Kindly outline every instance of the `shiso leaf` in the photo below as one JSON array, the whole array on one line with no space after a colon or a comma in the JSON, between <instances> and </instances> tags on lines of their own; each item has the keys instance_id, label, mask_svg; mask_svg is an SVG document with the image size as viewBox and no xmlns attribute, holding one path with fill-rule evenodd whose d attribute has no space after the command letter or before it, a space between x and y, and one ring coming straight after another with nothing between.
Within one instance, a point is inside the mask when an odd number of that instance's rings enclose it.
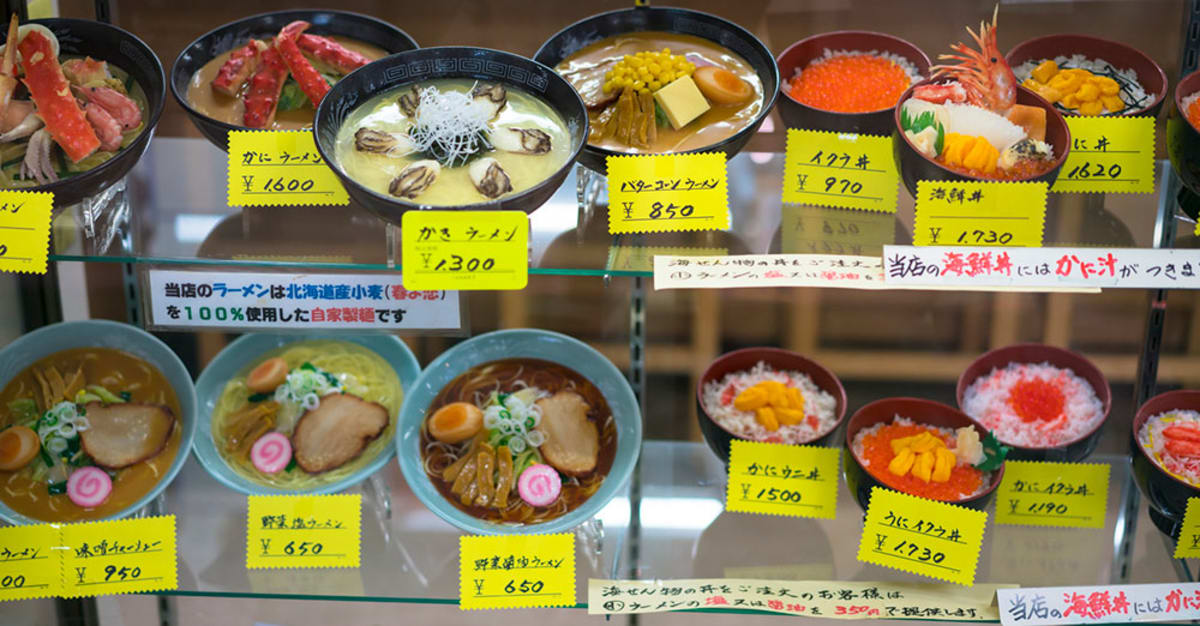
<instances>
[{"instance_id":1,"label":"shiso leaf","mask_svg":"<svg viewBox=\"0 0 1200 626\"><path fill-rule=\"evenodd\" d=\"M981 442L985 455L984 460L973 466L979 470L985 472L995 471L1003 465L1004 461L1011 449L1011 447L1003 445L996 437L993 431L988 431L987 435L983 438Z\"/></svg>"}]
</instances>

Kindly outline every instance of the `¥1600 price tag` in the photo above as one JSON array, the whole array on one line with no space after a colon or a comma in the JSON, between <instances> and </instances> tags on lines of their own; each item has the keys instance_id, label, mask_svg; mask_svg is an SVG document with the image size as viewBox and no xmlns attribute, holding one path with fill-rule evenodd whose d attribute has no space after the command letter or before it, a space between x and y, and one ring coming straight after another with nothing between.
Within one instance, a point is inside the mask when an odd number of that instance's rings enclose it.
<instances>
[{"instance_id":1,"label":"\u00a51600 price tag","mask_svg":"<svg viewBox=\"0 0 1200 626\"><path fill-rule=\"evenodd\" d=\"M1066 118L1072 137L1072 146L1051 191L1058 193L1153 193L1155 189L1155 125L1152 117L1092 117L1072 116Z\"/></svg>"},{"instance_id":2,"label":"\u00a51600 price tag","mask_svg":"<svg viewBox=\"0 0 1200 626\"><path fill-rule=\"evenodd\" d=\"M872 490L858 553L858 560L972 587L987 520L987 513L959 506L924 499L875 486Z\"/></svg>"},{"instance_id":3,"label":"\u00a51600 price tag","mask_svg":"<svg viewBox=\"0 0 1200 626\"><path fill-rule=\"evenodd\" d=\"M411 290L508 290L523 289L528 281L528 260L529 220L525 213L518 211L433 211L407 211L402 218L402 277L405 288Z\"/></svg>"},{"instance_id":4,"label":"\u00a51600 price tag","mask_svg":"<svg viewBox=\"0 0 1200 626\"><path fill-rule=\"evenodd\" d=\"M233 131L229 133L228 204L232 207L294 205L348 205L349 198L342 184L317 151L312 133L299 131Z\"/></svg>"},{"instance_id":5,"label":"\u00a51600 price tag","mask_svg":"<svg viewBox=\"0 0 1200 626\"><path fill-rule=\"evenodd\" d=\"M575 543L573 534L564 533L549 535L520 535L466 536L460 537L460 609L487 609L571 606L575 603Z\"/></svg>"},{"instance_id":6,"label":"\u00a51600 price tag","mask_svg":"<svg viewBox=\"0 0 1200 626\"><path fill-rule=\"evenodd\" d=\"M700 153L633 156L611 156L606 160L609 194L609 234L649 232L721 230L728 229L730 224L727 189L726 157L724 153Z\"/></svg>"},{"instance_id":7,"label":"\u00a51600 price tag","mask_svg":"<svg viewBox=\"0 0 1200 626\"><path fill-rule=\"evenodd\" d=\"M1177 559L1190 558L1200 558L1200 497L1188 498L1185 514L1173 557Z\"/></svg>"},{"instance_id":8,"label":"\u00a51600 price tag","mask_svg":"<svg viewBox=\"0 0 1200 626\"><path fill-rule=\"evenodd\" d=\"M1009 461L1005 463L1005 474L997 492L996 522L1000 524L1086 528L1104 528L1106 518L1110 466L1102 463L1068 463Z\"/></svg>"},{"instance_id":9,"label":"\u00a51600 price tag","mask_svg":"<svg viewBox=\"0 0 1200 626\"><path fill-rule=\"evenodd\" d=\"M248 496L247 531L247 568L284 568L359 567L361 558L361 494L342 494L338 495L272 496Z\"/></svg>"},{"instance_id":10,"label":"\u00a51600 price tag","mask_svg":"<svg viewBox=\"0 0 1200 626\"><path fill-rule=\"evenodd\" d=\"M799 516L831 519L835 518L838 486L839 450L834 448L753 442L736 439L731 442L730 461L728 471L726 510L737 512Z\"/></svg>"},{"instance_id":11,"label":"\u00a51600 price tag","mask_svg":"<svg viewBox=\"0 0 1200 626\"><path fill-rule=\"evenodd\" d=\"M173 515L112 521L62 525L62 595L67 598L177 589L176 519Z\"/></svg>"},{"instance_id":12,"label":"\u00a51600 price tag","mask_svg":"<svg viewBox=\"0 0 1200 626\"><path fill-rule=\"evenodd\" d=\"M0 191L0 271L43 274L47 271L51 218L53 202L53 192Z\"/></svg>"},{"instance_id":13,"label":"\u00a51600 price tag","mask_svg":"<svg viewBox=\"0 0 1200 626\"><path fill-rule=\"evenodd\" d=\"M1040 247L1043 239L1047 189L1046 183L1019 182L984 182L918 181L914 226L914 245L998 246L1021 247Z\"/></svg>"},{"instance_id":14,"label":"\u00a51600 price tag","mask_svg":"<svg viewBox=\"0 0 1200 626\"><path fill-rule=\"evenodd\" d=\"M782 201L786 203L800 203L813 205L894 213L896 209L899 179L894 161L892 137L838 133L788 128Z\"/></svg>"},{"instance_id":15,"label":"\u00a51600 price tag","mask_svg":"<svg viewBox=\"0 0 1200 626\"><path fill-rule=\"evenodd\" d=\"M46 524L0 528L0 601L58 596L61 592L62 584L60 526Z\"/></svg>"}]
</instances>

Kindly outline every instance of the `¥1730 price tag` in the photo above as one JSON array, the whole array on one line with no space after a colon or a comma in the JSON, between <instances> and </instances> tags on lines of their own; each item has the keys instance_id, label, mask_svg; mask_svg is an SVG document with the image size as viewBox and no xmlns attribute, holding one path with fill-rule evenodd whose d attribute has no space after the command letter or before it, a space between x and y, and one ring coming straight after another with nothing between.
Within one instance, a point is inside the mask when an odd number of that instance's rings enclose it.
<instances>
[{"instance_id":1,"label":"\u00a51730 price tag","mask_svg":"<svg viewBox=\"0 0 1200 626\"><path fill-rule=\"evenodd\" d=\"M522 290L528 282L528 261L529 221L525 213L518 211L407 211L402 218L402 282L408 290Z\"/></svg>"},{"instance_id":2,"label":"\u00a51730 price tag","mask_svg":"<svg viewBox=\"0 0 1200 626\"><path fill-rule=\"evenodd\" d=\"M342 184L317 151L312 133L300 131L233 131L229 133L228 204L233 207L293 205L348 205L349 198Z\"/></svg>"},{"instance_id":3,"label":"\u00a51730 price tag","mask_svg":"<svg viewBox=\"0 0 1200 626\"><path fill-rule=\"evenodd\" d=\"M857 556L858 560L962 585L972 587L987 520L986 512L920 498L881 487L873 487Z\"/></svg>"},{"instance_id":4,"label":"\u00a51730 price tag","mask_svg":"<svg viewBox=\"0 0 1200 626\"><path fill-rule=\"evenodd\" d=\"M10 191L0 191L0 271L8 272L44 274L47 270L53 195L49 192Z\"/></svg>"},{"instance_id":5,"label":"\u00a51730 price tag","mask_svg":"<svg viewBox=\"0 0 1200 626\"><path fill-rule=\"evenodd\" d=\"M62 587L61 552L61 526L45 524L0 528L0 601L59 596Z\"/></svg>"},{"instance_id":6,"label":"\u00a51730 price tag","mask_svg":"<svg viewBox=\"0 0 1200 626\"><path fill-rule=\"evenodd\" d=\"M1041 247L1043 237L1047 190L1046 183L1021 182L935 181L918 181L914 226L914 245Z\"/></svg>"},{"instance_id":7,"label":"\u00a51730 price tag","mask_svg":"<svg viewBox=\"0 0 1200 626\"><path fill-rule=\"evenodd\" d=\"M575 545L573 533L546 535L464 536L460 538L460 609L486 609L575 606Z\"/></svg>"},{"instance_id":8,"label":"\u00a51730 price tag","mask_svg":"<svg viewBox=\"0 0 1200 626\"><path fill-rule=\"evenodd\" d=\"M727 191L726 157L724 153L699 153L632 156L610 156L607 160L607 170L609 197L609 234L728 229L730 224Z\"/></svg>"},{"instance_id":9,"label":"\u00a51730 price tag","mask_svg":"<svg viewBox=\"0 0 1200 626\"><path fill-rule=\"evenodd\" d=\"M335 495L273 496L248 496L247 531L247 568L306 568L359 567L361 558L361 508L362 496L358 494Z\"/></svg>"},{"instance_id":10,"label":"\u00a51730 price tag","mask_svg":"<svg viewBox=\"0 0 1200 626\"><path fill-rule=\"evenodd\" d=\"M997 492L996 522L1000 524L1086 528L1103 528L1106 520L1109 474L1109 465L1102 463L1069 463L1010 461L1005 463L1005 474Z\"/></svg>"},{"instance_id":11,"label":"\u00a51730 price tag","mask_svg":"<svg viewBox=\"0 0 1200 626\"><path fill-rule=\"evenodd\" d=\"M67 598L177 589L176 519L174 515L125 520L62 525L62 596Z\"/></svg>"},{"instance_id":12,"label":"\u00a51730 price tag","mask_svg":"<svg viewBox=\"0 0 1200 626\"><path fill-rule=\"evenodd\" d=\"M1184 517L1173 557L1177 559L1190 558L1200 558L1200 497L1188 498Z\"/></svg>"},{"instance_id":13,"label":"\u00a51730 price tag","mask_svg":"<svg viewBox=\"0 0 1200 626\"><path fill-rule=\"evenodd\" d=\"M788 128L784 179L782 202L895 213L899 179L894 161L892 137L885 137Z\"/></svg>"},{"instance_id":14,"label":"\u00a51730 price tag","mask_svg":"<svg viewBox=\"0 0 1200 626\"><path fill-rule=\"evenodd\" d=\"M832 519L836 518L839 464L839 450L834 448L754 442L734 439L731 444L727 487L726 510L737 512L796 516Z\"/></svg>"},{"instance_id":15,"label":"\u00a51730 price tag","mask_svg":"<svg viewBox=\"0 0 1200 626\"><path fill-rule=\"evenodd\" d=\"M1134 117L1103 117L1071 116L1066 118L1072 137L1072 146L1051 191L1058 193L1153 193L1155 189L1155 126L1153 118L1144 116Z\"/></svg>"}]
</instances>

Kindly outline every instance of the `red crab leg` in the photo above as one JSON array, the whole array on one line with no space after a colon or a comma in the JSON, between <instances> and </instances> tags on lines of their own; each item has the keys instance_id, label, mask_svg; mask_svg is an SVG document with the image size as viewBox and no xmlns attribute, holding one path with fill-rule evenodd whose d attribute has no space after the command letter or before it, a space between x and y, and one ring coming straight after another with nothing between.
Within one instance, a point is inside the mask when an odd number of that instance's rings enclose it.
<instances>
[{"instance_id":1,"label":"red crab leg","mask_svg":"<svg viewBox=\"0 0 1200 626\"><path fill-rule=\"evenodd\" d=\"M301 32L310 26L309 22L301 21L294 21L283 28L275 39L275 47L283 59L302 91L308 96L314 107L318 105L330 88L328 83L303 55L296 41Z\"/></svg>"},{"instance_id":2,"label":"red crab leg","mask_svg":"<svg viewBox=\"0 0 1200 626\"><path fill-rule=\"evenodd\" d=\"M343 46L330 38L308 34L301 34L297 39L299 48L343 73L348 73L370 62L366 56Z\"/></svg>"},{"instance_id":3,"label":"red crab leg","mask_svg":"<svg viewBox=\"0 0 1200 626\"><path fill-rule=\"evenodd\" d=\"M18 84L15 68L17 45L8 45L5 50L2 61L0 61L0 116L6 110L11 99L12 94ZM18 30L19 24L17 15L13 13L8 30L7 41L15 43L18 39Z\"/></svg>"},{"instance_id":4,"label":"red crab leg","mask_svg":"<svg viewBox=\"0 0 1200 626\"><path fill-rule=\"evenodd\" d=\"M287 68L275 48L267 47L261 54L261 61L257 70L251 78L244 99L244 125L250 128L267 128L273 123L279 96L288 72Z\"/></svg>"},{"instance_id":5,"label":"red crab leg","mask_svg":"<svg viewBox=\"0 0 1200 626\"><path fill-rule=\"evenodd\" d=\"M257 40L252 40L245 46L234 51L220 69L211 84L213 89L235 98L243 86L259 65L261 49L266 48L266 44Z\"/></svg>"},{"instance_id":6,"label":"red crab leg","mask_svg":"<svg viewBox=\"0 0 1200 626\"><path fill-rule=\"evenodd\" d=\"M37 113L43 120L49 133L73 162L78 162L94 152L100 145L100 141L71 92L69 84L53 52L50 40L38 31L30 31L21 41L18 46L25 75L24 81L37 108Z\"/></svg>"}]
</instances>

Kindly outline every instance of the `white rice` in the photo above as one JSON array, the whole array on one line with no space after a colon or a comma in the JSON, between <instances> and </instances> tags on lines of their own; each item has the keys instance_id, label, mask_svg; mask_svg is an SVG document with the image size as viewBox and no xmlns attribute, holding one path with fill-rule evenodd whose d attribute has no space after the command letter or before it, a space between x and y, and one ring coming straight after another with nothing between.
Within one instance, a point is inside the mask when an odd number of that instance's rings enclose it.
<instances>
[{"instance_id":1,"label":"white rice","mask_svg":"<svg viewBox=\"0 0 1200 626\"><path fill-rule=\"evenodd\" d=\"M896 64L908 75L911 85L923 80L915 64L902 55L886 51L871 50L866 52L857 50L837 50L825 49L820 57L813 58L806 67L838 56L870 56L883 58ZM798 78L805 68L797 67L794 72L793 79Z\"/></svg>"},{"instance_id":2,"label":"white rice","mask_svg":"<svg viewBox=\"0 0 1200 626\"><path fill-rule=\"evenodd\" d=\"M1169 426L1179 424L1192 424L1200 426L1200 412L1188 410L1178 410L1152 416L1147 419L1138 433L1139 442L1153 460L1166 472L1200 489L1200 459L1175 456L1165 449L1167 439L1162 432Z\"/></svg>"},{"instance_id":3,"label":"white rice","mask_svg":"<svg viewBox=\"0 0 1200 626\"><path fill-rule=\"evenodd\" d=\"M1104 417L1103 405L1089 383L1068 368L1059 368L1048 364L1011 363L1003 369L995 368L988 374L977 379L964 391L963 411L994 432L1001 442L1021 447L1044 448L1064 445L1079 439L1092 430ZM1014 384L1025 378L1040 379L1054 384L1064 395L1064 410L1057 418L1045 421L1024 422L1009 405L1009 396Z\"/></svg>"},{"instance_id":4,"label":"white rice","mask_svg":"<svg viewBox=\"0 0 1200 626\"><path fill-rule=\"evenodd\" d=\"M1084 69L1096 74L1115 73L1128 81L1128 86L1123 84L1119 95L1127 106L1122 115L1132 113L1132 107L1140 107L1149 104L1150 98L1138 80L1137 73L1132 69L1120 69L1103 60L1095 59L1089 59L1081 54L1076 54L1069 57L1065 56L1059 56L1052 60L1061 68L1074 69ZM1034 69L1048 59L1040 59L1027 61L1012 69L1018 83L1022 83L1030 78Z\"/></svg>"},{"instance_id":5,"label":"white rice","mask_svg":"<svg viewBox=\"0 0 1200 626\"><path fill-rule=\"evenodd\" d=\"M1186 120L1188 111L1193 103L1200 99L1200 90L1185 97L1182 101L1182 108L1181 113Z\"/></svg>"},{"instance_id":6,"label":"white rice","mask_svg":"<svg viewBox=\"0 0 1200 626\"><path fill-rule=\"evenodd\" d=\"M730 373L718 381L711 381L704 386L702 397L705 413L718 424L738 437L754 441L763 441L792 444L808 443L829 432L836 424L836 400L833 395L819 388L808 375L798 371L777 371L761 360L750 370ZM732 398L742 391L759 383L770 380L777 381L789 387L798 388L803 395L805 418L795 425L782 425L775 431L768 430L758 422L753 411L742 411L734 408ZM732 386L732 392L728 404L722 404L722 396ZM814 429L809 423L809 416L815 416L819 422Z\"/></svg>"},{"instance_id":7,"label":"white rice","mask_svg":"<svg viewBox=\"0 0 1200 626\"><path fill-rule=\"evenodd\" d=\"M897 414L890 423L886 422L880 422L858 431L851 443L852 452L860 463L865 467L871 468L871 464L864 456L864 442L866 437L875 434L885 426L894 425L918 425L928 429L940 435L950 450L954 452L957 442L957 434L955 429L945 428L917 422ZM984 472L981 478L980 486L970 494L963 495L958 499L964 499L980 494L990 486L992 473ZM889 469L885 466L881 468L872 468L879 472L885 472Z\"/></svg>"}]
</instances>

